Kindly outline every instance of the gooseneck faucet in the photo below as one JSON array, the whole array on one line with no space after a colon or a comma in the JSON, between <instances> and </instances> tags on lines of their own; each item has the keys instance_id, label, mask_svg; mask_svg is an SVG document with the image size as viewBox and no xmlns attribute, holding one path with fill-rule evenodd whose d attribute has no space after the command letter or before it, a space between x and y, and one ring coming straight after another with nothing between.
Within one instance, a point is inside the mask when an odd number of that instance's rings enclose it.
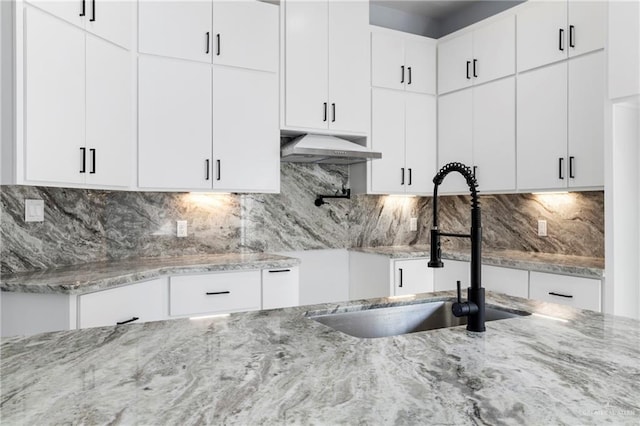
<instances>
[{"instance_id":1,"label":"gooseneck faucet","mask_svg":"<svg viewBox=\"0 0 640 426\"><path fill-rule=\"evenodd\" d=\"M467 316L467 330L477 332L485 332L485 294L481 284L481 246L482 236L481 215L477 191L477 181L474 174L470 168L461 163L454 162L444 165L433 179L434 184L433 199L433 221L431 231L430 259L428 266L432 268L440 268L444 266L441 257L441 236L463 238L471 238L471 281L467 293L467 302L461 302L461 294L460 281L457 282L457 300L452 307L453 314L457 317ZM464 177L471 193L471 227L470 234L460 234L441 232L438 227L438 187L450 172L458 172Z\"/></svg>"}]
</instances>

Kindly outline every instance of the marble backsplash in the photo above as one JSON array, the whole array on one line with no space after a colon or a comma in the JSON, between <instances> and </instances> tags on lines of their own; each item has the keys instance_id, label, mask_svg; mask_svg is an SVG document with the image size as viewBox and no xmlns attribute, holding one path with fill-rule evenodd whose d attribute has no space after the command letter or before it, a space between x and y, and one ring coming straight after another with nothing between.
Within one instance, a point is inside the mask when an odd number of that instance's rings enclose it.
<instances>
[{"instance_id":1,"label":"marble backsplash","mask_svg":"<svg viewBox=\"0 0 640 426\"><path fill-rule=\"evenodd\" d=\"M103 191L57 188L14 186L1 186L0 245L2 273L46 268L86 262L118 259L136 256L148 257L190 254L253 251L285 251L368 246L428 244L433 202L430 197L409 197L358 195L349 199L329 200L321 208L314 205L316 194L332 194L349 184L348 168L344 166L283 164L281 171L281 194L213 194ZM527 194L481 196L485 248L529 251L604 257L604 193L600 192L537 195ZM440 199L440 228L452 232L467 232L469 220L469 198L462 196L445 196ZM24 199L43 199L45 203L45 221L41 223L24 223ZM188 220L188 238L176 238L175 220ZM537 237L537 219L547 219L549 237ZM467 240L444 240L444 247L463 248ZM409 231L410 217L418 218L418 231Z\"/></svg>"}]
</instances>

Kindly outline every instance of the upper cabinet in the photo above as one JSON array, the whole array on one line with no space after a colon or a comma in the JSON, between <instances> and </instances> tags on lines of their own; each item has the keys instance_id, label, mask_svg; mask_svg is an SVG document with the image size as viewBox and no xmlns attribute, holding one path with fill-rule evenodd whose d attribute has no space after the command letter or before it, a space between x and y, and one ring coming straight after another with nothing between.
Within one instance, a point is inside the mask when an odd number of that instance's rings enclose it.
<instances>
[{"instance_id":1,"label":"upper cabinet","mask_svg":"<svg viewBox=\"0 0 640 426\"><path fill-rule=\"evenodd\" d=\"M640 2L610 1L608 5L608 75L609 99L617 99L632 96L640 95L640 49L638 49L638 40L640 40Z\"/></svg>"},{"instance_id":2,"label":"upper cabinet","mask_svg":"<svg viewBox=\"0 0 640 426\"><path fill-rule=\"evenodd\" d=\"M477 27L472 31L464 32L447 39L438 45L438 93L442 94L467 87L501 78L515 73L515 59L516 55L515 36L515 16L507 16Z\"/></svg>"},{"instance_id":3,"label":"upper cabinet","mask_svg":"<svg viewBox=\"0 0 640 426\"><path fill-rule=\"evenodd\" d=\"M517 67L520 72L593 51L604 48L605 42L605 18L607 10L607 2L603 1L533 1L529 2L517 12L517 44L518 48Z\"/></svg>"},{"instance_id":4,"label":"upper cabinet","mask_svg":"<svg viewBox=\"0 0 640 426\"><path fill-rule=\"evenodd\" d=\"M286 129L328 131L347 134L367 134L369 122L369 31L368 27L369 17L368 2L358 1L304 1L288 0L282 2L284 25L284 75L282 115L283 120L282 127Z\"/></svg>"},{"instance_id":5,"label":"upper cabinet","mask_svg":"<svg viewBox=\"0 0 640 426\"><path fill-rule=\"evenodd\" d=\"M436 95L436 83L435 76L436 72L435 61L436 41L428 38L372 27L371 38L371 74L372 86L428 94Z\"/></svg>"}]
</instances>

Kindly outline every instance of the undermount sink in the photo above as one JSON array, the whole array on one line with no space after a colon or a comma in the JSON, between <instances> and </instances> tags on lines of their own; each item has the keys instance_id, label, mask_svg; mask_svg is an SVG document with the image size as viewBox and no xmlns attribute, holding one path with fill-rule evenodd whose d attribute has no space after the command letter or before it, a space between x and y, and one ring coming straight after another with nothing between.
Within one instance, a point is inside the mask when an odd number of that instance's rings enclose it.
<instances>
[{"instance_id":1,"label":"undermount sink","mask_svg":"<svg viewBox=\"0 0 640 426\"><path fill-rule=\"evenodd\" d=\"M437 301L370 309L358 311L314 315L309 313L310 318L334 329L355 337L364 338L375 338L400 335L422 331L466 325L467 321L466 317L456 317L451 313L452 301ZM486 305L486 321L493 321L531 315L522 311L509 311L493 306Z\"/></svg>"}]
</instances>

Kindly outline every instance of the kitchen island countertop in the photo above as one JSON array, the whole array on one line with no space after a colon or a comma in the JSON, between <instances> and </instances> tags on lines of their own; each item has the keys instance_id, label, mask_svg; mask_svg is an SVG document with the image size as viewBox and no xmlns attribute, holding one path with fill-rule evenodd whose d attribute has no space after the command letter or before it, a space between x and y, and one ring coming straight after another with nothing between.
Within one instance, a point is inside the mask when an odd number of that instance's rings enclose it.
<instances>
[{"instance_id":1,"label":"kitchen island countertop","mask_svg":"<svg viewBox=\"0 0 640 426\"><path fill-rule=\"evenodd\" d=\"M393 303L405 304L452 297L453 293L445 292L393 300L381 299L234 314L227 317L192 320L185 319L51 333L2 340L0 372L2 376L0 421L4 424L453 424L597 424L637 425L640 412L640 321L496 294L488 293L488 303L537 313L531 316L488 322L486 333L468 333L464 326L375 339L358 339L306 318L306 311L321 312L368 309Z\"/></svg>"}]
</instances>

